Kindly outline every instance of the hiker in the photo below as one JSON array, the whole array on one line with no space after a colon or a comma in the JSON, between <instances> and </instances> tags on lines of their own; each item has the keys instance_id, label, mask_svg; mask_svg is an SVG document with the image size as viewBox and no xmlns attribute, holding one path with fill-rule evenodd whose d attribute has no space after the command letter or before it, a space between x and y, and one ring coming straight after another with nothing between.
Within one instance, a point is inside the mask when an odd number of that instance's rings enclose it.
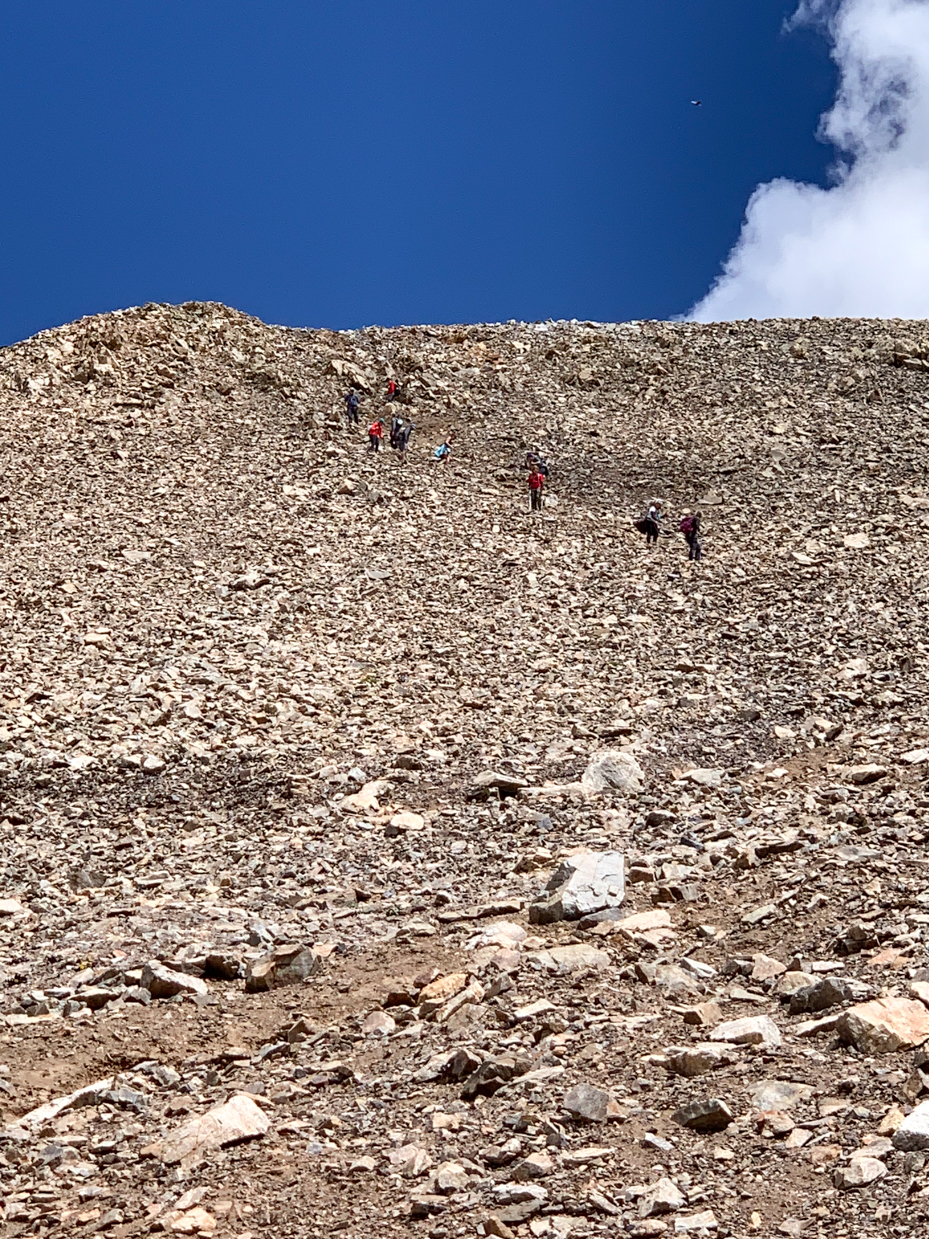
<instances>
[{"instance_id":1,"label":"hiker","mask_svg":"<svg viewBox=\"0 0 929 1239\"><path fill-rule=\"evenodd\" d=\"M354 389L350 389L348 393L344 396L349 426L354 425L358 425L359 417L359 408L361 400L358 394Z\"/></svg>"},{"instance_id":2,"label":"hiker","mask_svg":"<svg viewBox=\"0 0 929 1239\"><path fill-rule=\"evenodd\" d=\"M455 437L455 432L451 430L441 445L434 450L434 459L443 464L449 459L453 442Z\"/></svg>"},{"instance_id":3,"label":"hiker","mask_svg":"<svg viewBox=\"0 0 929 1239\"><path fill-rule=\"evenodd\" d=\"M398 385L394 379L390 379L388 382L387 395L387 403L392 403L398 398L399 392Z\"/></svg>"},{"instance_id":4,"label":"hiker","mask_svg":"<svg viewBox=\"0 0 929 1239\"><path fill-rule=\"evenodd\" d=\"M528 479L528 483L530 498L530 512L542 511L543 501L544 475L542 474L537 465L533 465Z\"/></svg>"},{"instance_id":5,"label":"hiker","mask_svg":"<svg viewBox=\"0 0 929 1239\"><path fill-rule=\"evenodd\" d=\"M390 430L390 442L391 448L396 449L398 445L398 441L399 433L404 425L403 418L396 414L391 417Z\"/></svg>"},{"instance_id":6,"label":"hiker","mask_svg":"<svg viewBox=\"0 0 929 1239\"><path fill-rule=\"evenodd\" d=\"M652 501L647 510L646 515L635 523L635 527L646 536L646 545L657 544L660 528L660 521L663 514L661 501L656 499Z\"/></svg>"},{"instance_id":7,"label":"hiker","mask_svg":"<svg viewBox=\"0 0 929 1239\"><path fill-rule=\"evenodd\" d=\"M527 468L531 470L535 467L542 474L543 478L547 479L549 475L549 468L548 464L539 452L531 449L526 452L526 458L525 463Z\"/></svg>"},{"instance_id":8,"label":"hiker","mask_svg":"<svg viewBox=\"0 0 929 1239\"><path fill-rule=\"evenodd\" d=\"M415 427L409 422L405 423L400 418L400 424L397 429L395 440L393 446L399 454L401 465L404 461L410 437Z\"/></svg>"},{"instance_id":9,"label":"hiker","mask_svg":"<svg viewBox=\"0 0 929 1239\"><path fill-rule=\"evenodd\" d=\"M680 529L685 538L689 553L687 558L691 561L698 561L702 559L702 544L699 538L702 520L701 513L698 511L692 514L687 511L680 523Z\"/></svg>"},{"instance_id":10,"label":"hiker","mask_svg":"<svg viewBox=\"0 0 929 1239\"><path fill-rule=\"evenodd\" d=\"M369 449L374 452L379 452L385 428L382 420L378 418L370 425L368 430L369 440Z\"/></svg>"}]
</instances>

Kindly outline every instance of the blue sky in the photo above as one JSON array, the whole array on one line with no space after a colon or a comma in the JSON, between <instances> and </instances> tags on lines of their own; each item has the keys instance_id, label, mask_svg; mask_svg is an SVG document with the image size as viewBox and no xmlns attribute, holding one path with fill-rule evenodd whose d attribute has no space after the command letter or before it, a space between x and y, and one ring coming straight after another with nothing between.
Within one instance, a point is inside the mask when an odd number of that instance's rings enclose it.
<instances>
[{"instance_id":1,"label":"blue sky","mask_svg":"<svg viewBox=\"0 0 929 1239\"><path fill-rule=\"evenodd\" d=\"M756 183L780 175L826 184L832 151L814 138L817 118L834 96L835 74L825 41L811 31L781 32L793 0L469 0L466 5L419 0L161 0L135 5L118 0L0 0L0 343L87 314L148 301L221 300L273 322L317 326L556 318L659 318L685 312L706 290L738 235L746 202Z\"/></svg>"}]
</instances>

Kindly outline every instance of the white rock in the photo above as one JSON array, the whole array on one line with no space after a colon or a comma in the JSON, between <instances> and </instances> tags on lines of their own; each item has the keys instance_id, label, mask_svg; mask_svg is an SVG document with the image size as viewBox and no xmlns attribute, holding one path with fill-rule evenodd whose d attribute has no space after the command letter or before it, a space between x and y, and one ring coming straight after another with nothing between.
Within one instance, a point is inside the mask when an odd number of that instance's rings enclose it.
<instances>
[{"instance_id":1,"label":"white rock","mask_svg":"<svg viewBox=\"0 0 929 1239\"><path fill-rule=\"evenodd\" d=\"M432 1158L428 1151L421 1147L413 1144L409 1144L393 1150L388 1154L388 1159L398 1172L405 1177L416 1177L425 1173L432 1165Z\"/></svg>"},{"instance_id":2,"label":"white rock","mask_svg":"<svg viewBox=\"0 0 929 1239\"><path fill-rule=\"evenodd\" d=\"M385 1036L395 1031L396 1027L396 1021L386 1011L379 1010L370 1012L363 1022L361 1031L364 1036L380 1035Z\"/></svg>"},{"instance_id":3,"label":"white rock","mask_svg":"<svg viewBox=\"0 0 929 1239\"><path fill-rule=\"evenodd\" d=\"M548 1193L546 1189L535 1184L525 1183L504 1183L491 1189L499 1204L509 1205L527 1202L537 1202L543 1205L548 1198Z\"/></svg>"},{"instance_id":4,"label":"white rock","mask_svg":"<svg viewBox=\"0 0 929 1239\"><path fill-rule=\"evenodd\" d=\"M574 920L609 907L620 907L624 898L624 855L617 851L583 853L566 859L552 874L540 899L529 907L529 918L532 923L543 924L563 920Z\"/></svg>"},{"instance_id":5,"label":"white rock","mask_svg":"<svg viewBox=\"0 0 929 1239\"><path fill-rule=\"evenodd\" d=\"M813 1093L812 1086L797 1082L774 1080L762 1081L754 1086L750 1094L752 1105L759 1111L778 1110L786 1110L802 1100L808 1099Z\"/></svg>"},{"instance_id":6,"label":"white rock","mask_svg":"<svg viewBox=\"0 0 929 1239\"><path fill-rule=\"evenodd\" d=\"M379 798L388 791L390 784L384 780L375 780L364 784L358 792L344 797L339 804L340 810L344 812L354 812L364 814L375 811L379 808Z\"/></svg>"},{"instance_id":7,"label":"white rock","mask_svg":"<svg viewBox=\"0 0 929 1239\"><path fill-rule=\"evenodd\" d=\"M19 1119L2 1134L8 1138L22 1140L66 1111L82 1104L88 1104L96 1094L116 1087L116 1077L108 1077L88 1085L83 1086L69 1094L54 1099L30 1111Z\"/></svg>"},{"instance_id":8,"label":"white rock","mask_svg":"<svg viewBox=\"0 0 929 1239\"><path fill-rule=\"evenodd\" d=\"M886 1166L878 1159L866 1156L855 1156L847 1166L837 1168L834 1174L834 1185L841 1190L848 1190L857 1189L868 1185L884 1177L887 1172Z\"/></svg>"},{"instance_id":9,"label":"white rock","mask_svg":"<svg viewBox=\"0 0 929 1239\"><path fill-rule=\"evenodd\" d=\"M643 1218L658 1216L681 1208L686 1202L686 1198L683 1193L670 1178L664 1177L649 1187L639 1200L638 1207L639 1216Z\"/></svg>"},{"instance_id":10,"label":"white rock","mask_svg":"<svg viewBox=\"0 0 929 1239\"><path fill-rule=\"evenodd\" d=\"M439 1192L448 1193L467 1188L469 1180L468 1172L458 1162L448 1161L439 1165L435 1172L434 1177L436 1188Z\"/></svg>"},{"instance_id":11,"label":"white rock","mask_svg":"<svg viewBox=\"0 0 929 1239\"><path fill-rule=\"evenodd\" d=\"M699 1043L695 1045L679 1048L675 1047L667 1050L667 1066L670 1071L688 1078L699 1076L731 1060L731 1055L736 1052L730 1050L728 1054L721 1046L710 1043Z\"/></svg>"},{"instance_id":12,"label":"white rock","mask_svg":"<svg viewBox=\"0 0 929 1239\"><path fill-rule=\"evenodd\" d=\"M626 792L640 792L644 784L644 772L632 754L625 750L606 750L593 755L581 778L581 784L584 790L595 793L610 790Z\"/></svg>"},{"instance_id":13,"label":"white rock","mask_svg":"<svg viewBox=\"0 0 929 1239\"><path fill-rule=\"evenodd\" d=\"M705 1210L693 1215L678 1217L674 1219L674 1233L686 1233L715 1230L718 1226L718 1222L712 1210Z\"/></svg>"},{"instance_id":14,"label":"white rock","mask_svg":"<svg viewBox=\"0 0 929 1239\"><path fill-rule=\"evenodd\" d=\"M423 816L417 813L409 811L404 811L396 814L390 819L390 825L404 832L416 832L422 830L425 824L425 820Z\"/></svg>"},{"instance_id":15,"label":"white rock","mask_svg":"<svg viewBox=\"0 0 929 1239\"><path fill-rule=\"evenodd\" d=\"M894 1148L903 1151L911 1151L929 1149L929 1101L925 1101L915 1107L913 1111L907 1116L903 1120L897 1128L892 1137Z\"/></svg>"}]
</instances>

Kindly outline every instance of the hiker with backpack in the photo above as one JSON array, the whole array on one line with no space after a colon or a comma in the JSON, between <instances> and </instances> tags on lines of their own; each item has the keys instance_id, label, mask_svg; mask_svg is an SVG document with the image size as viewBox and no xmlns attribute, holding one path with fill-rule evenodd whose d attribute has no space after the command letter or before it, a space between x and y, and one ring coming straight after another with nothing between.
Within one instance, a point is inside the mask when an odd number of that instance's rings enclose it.
<instances>
[{"instance_id":1,"label":"hiker with backpack","mask_svg":"<svg viewBox=\"0 0 929 1239\"><path fill-rule=\"evenodd\" d=\"M646 546L657 544L660 528L660 523L663 513L663 506L661 500L655 499L649 506L644 517L635 522L635 528L646 536Z\"/></svg>"},{"instance_id":2,"label":"hiker with backpack","mask_svg":"<svg viewBox=\"0 0 929 1239\"><path fill-rule=\"evenodd\" d=\"M385 428L383 421L379 417L370 425L368 430L369 440L369 450L375 452L379 452Z\"/></svg>"},{"instance_id":3,"label":"hiker with backpack","mask_svg":"<svg viewBox=\"0 0 929 1239\"><path fill-rule=\"evenodd\" d=\"M397 429L392 446L398 452L400 463L403 464L410 437L415 428L412 423L406 422L405 424L402 419L399 419L400 423Z\"/></svg>"},{"instance_id":4,"label":"hiker with backpack","mask_svg":"<svg viewBox=\"0 0 929 1239\"><path fill-rule=\"evenodd\" d=\"M359 407L361 402L361 398L356 391L352 388L345 394L344 399L346 403L346 409L349 426L358 425L359 419Z\"/></svg>"},{"instance_id":5,"label":"hiker with backpack","mask_svg":"<svg viewBox=\"0 0 929 1239\"><path fill-rule=\"evenodd\" d=\"M702 557L702 544L699 537L702 522L701 513L698 511L692 514L686 511L680 523L680 530L684 536L688 547L688 560L693 561L700 561Z\"/></svg>"},{"instance_id":6,"label":"hiker with backpack","mask_svg":"<svg viewBox=\"0 0 929 1239\"><path fill-rule=\"evenodd\" d=\"M390 420L390 445L396 451L403 451L400 446L401 440L409 440L412 431L412 427L409 422L404 420L400 415L395 413Z\"/></svg>"},{"instance_id":7,"label":"hiker with backpack","mask_svg":"<svg viewBox=\"0 0 929 1239\"><path fill-rule=\"evenodd\" d=\"M538 451L531 449L526 451L525 465L527 469L531 470L536 467L543 477L547 480L549 474L549 468L548 464Z\"/></svg>"},{"instance_id":8,"label":"hiker with backpack","mask_svg":"<svg viewBox=\"0 0 929 1239\"><path fill-rule=\"evenodd\" d=\"M538 466L534 463L528 479L528 483L530 498L530 511L534 512L538 511L541 512L543 504L543 492L545 479Z\"/></svg>"},{"instance_id":9,"label":"hiker with backpack","mask_svg":"<svg viewBox=\"0 0 929 1239\"><path fill-rule=\"evenodd\" d=\"M387 392L387 403L392 403L399 398L399 389L397 383L393 378L388 381Z\"/></svg>"}]
</instances>

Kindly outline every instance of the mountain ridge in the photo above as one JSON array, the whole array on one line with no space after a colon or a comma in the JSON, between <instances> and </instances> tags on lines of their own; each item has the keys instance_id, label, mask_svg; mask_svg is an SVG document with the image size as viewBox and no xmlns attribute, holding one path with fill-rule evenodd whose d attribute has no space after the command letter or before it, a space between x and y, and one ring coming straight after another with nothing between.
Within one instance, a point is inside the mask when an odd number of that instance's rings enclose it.
<instances>
[{"instance_id":1,"label":"mountain ridge","mask_svg":"<svg viewBox=\"0 0 929 1239\"><path fill-rule=\"evenodd\" d=\"M117 1071L110 1094L29 1127L0 1171L11 1234L79 1224L123 1235L174 1227L223 1236L259 1223L299 1236L333 1225L360 1236L375 1210L391 1233L585 1236L622 1228L643 1239L675 1223L732 1234L827 1234L867 1213L872 1234L921 1225L922 1205L905 1196L922 1171L903 1151L881 1151L859 1196L856 1161L924 1092L918 1054L801 1026L820 1000L831 1019L869 998L920 1003L929 737L925 632L929 333L924 323L836 320L692 324L513 323L332 331L273 327L216 303L146 306L68 323L0 351L0 622L0 901L0 1012L6 1022L4 1122ZM626 854L626 911L646 920L538 923L530 909L558 864L590 851ZM166 1131L245 1090L271 1115L271 1131L178 1176L145 1150ZM388 379L416 428L406 460L367 449L366 421L388 414ZM551 464L544 512L529 513L525 457L533 448ZM689 1102L718 1099L719 1140L674 1119ZM632 524L654 497L666 502L666 536L651 550ZM586 1120L570 1090L584 1084L611 1097L612 1121ZM705 560L689 564L677 521L700 507ZM764 1015L769 1025L707 1052L719 1024ZM752 1099L772 1079L809 1088L770 1107ZM795 1004L783 976L837 984ZM351 384L364 394L359 427L348 427L343 396ZM604 756L627 774L596 790ZM432 451L454 429L448 464Z\"/></svg>"}]
</instances>

